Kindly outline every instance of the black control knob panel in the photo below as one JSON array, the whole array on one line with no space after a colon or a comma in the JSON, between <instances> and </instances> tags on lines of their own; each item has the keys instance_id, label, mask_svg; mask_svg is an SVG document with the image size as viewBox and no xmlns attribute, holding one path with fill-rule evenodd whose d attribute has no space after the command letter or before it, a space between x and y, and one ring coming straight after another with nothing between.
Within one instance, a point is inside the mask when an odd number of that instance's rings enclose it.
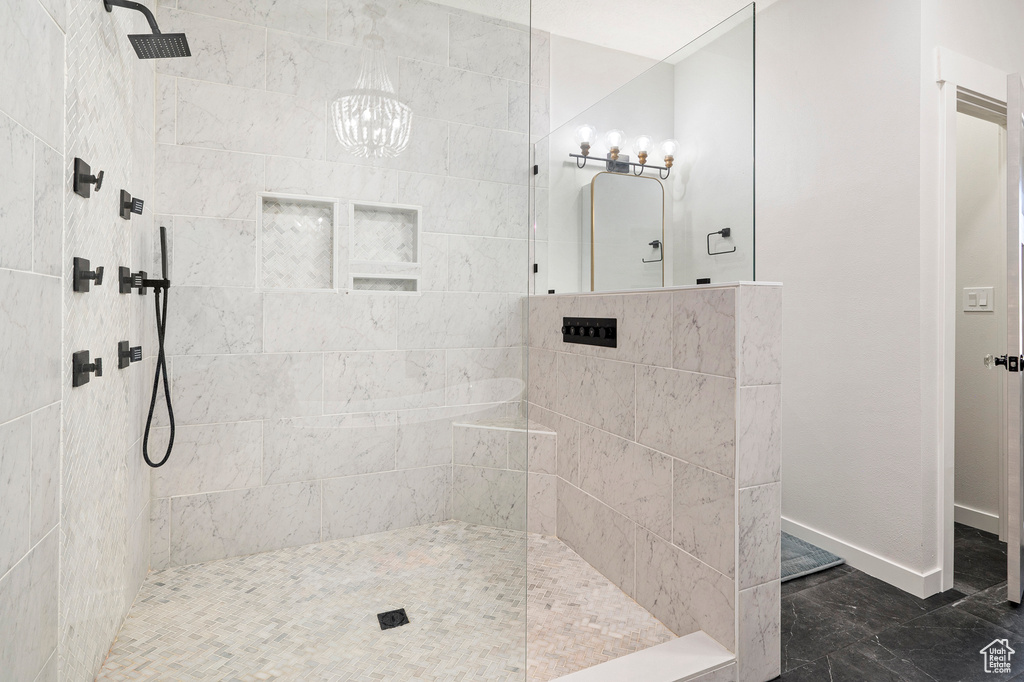
<instances>
[{"instance_id":1,"label":"black control knob panel","mask_svg":"<svg viewBox=\"0 0 1024 682\"><path fill-rule=\"evenodd\" d=\"M617 347L617 320L613 318L576 318L564 317L561 329L564 342L571 343L609 347Z\"/></svg>"}]
</instances>

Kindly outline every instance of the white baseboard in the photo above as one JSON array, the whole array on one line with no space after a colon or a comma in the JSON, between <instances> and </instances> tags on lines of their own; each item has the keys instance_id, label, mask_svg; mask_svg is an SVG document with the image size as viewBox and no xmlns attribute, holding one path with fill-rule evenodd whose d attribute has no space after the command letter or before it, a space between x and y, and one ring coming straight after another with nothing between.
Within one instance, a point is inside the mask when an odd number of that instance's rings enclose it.
<instances>
[{"instance_id":1,"label":"white baseboard","mask_svg":"<svg viewBox=\"0 0 1024 682\"><path fill-rule=\"evenodd\" d=\"M941 568L935 568L925 573L918 572L887 559L784 517L782 521L784 531L835 554L841 557L853 567L870 575L921 598L926 598L941 591Z\"/></svg>"},{"instance_id":2,"label":"white baseboard","mask_svg":"<svg viewBox=\"0 0 1024 682\"><path fill-rule=\"evenodd\" d=\"M955 522L998 535L999 533L999 515L960 505L954 505L954 520Z\"/></svg>"}]
</instances>

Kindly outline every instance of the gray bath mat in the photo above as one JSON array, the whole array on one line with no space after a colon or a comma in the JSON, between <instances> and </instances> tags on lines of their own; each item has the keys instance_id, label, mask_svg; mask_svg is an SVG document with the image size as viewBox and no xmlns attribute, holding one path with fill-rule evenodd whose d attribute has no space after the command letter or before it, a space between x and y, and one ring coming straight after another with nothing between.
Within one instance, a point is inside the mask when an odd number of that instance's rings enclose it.
<instances>
[{"instance_id":1,"label":"gray bath mat","mask_svg":"<svg viewBox=\"0 0 1024 682\"><path fill-rule=\"evenodd\" d=\"M782 531L781 572L781 578L782 582L821 571L845 563L844 559L787 533Z\"/></svg>"}]
</instances>

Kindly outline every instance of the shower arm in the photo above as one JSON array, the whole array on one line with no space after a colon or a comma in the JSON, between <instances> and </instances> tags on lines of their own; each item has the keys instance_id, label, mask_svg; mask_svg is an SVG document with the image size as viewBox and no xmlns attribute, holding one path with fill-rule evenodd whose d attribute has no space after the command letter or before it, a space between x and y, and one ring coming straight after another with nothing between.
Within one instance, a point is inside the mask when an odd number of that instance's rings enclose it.
<instances>
[{"instance_id":1,"label":"shower arm","mask_svg":"<svg viewBox=\"0 0 1024 682\"><path fill-rule=\"evenodd\" d=\"M155 17L149 9L140 3L129 0L104 0L104 6L107 12L111 12L113 6L116 6L141 12L146 18L153 33L157 35L161 33L158 27Z\"/></svg>"}]
</instances>

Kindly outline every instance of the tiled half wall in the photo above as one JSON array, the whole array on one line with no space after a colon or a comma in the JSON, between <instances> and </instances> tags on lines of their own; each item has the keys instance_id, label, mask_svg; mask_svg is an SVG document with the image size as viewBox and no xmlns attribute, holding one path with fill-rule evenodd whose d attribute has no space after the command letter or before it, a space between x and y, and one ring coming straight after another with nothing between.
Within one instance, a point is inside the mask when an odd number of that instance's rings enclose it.
<instances>
[{"instance_id":1,"label":"tiled half wall","mask_svg":"<svg viewBox=\"0 0 1024 682\"><path fill-rule=\"evenodd\" d=\"M738 680L763 682L779 675L781 491L780 474L781 326L782 289L778 285L748 285L672 289L646 293L535 296L529 300L529 417L557 433L557 536L678 635L702 630L738 655ZM560 331L563 317L617 318L618 348L563 343Z\"/></svg>"}]
</instances>

